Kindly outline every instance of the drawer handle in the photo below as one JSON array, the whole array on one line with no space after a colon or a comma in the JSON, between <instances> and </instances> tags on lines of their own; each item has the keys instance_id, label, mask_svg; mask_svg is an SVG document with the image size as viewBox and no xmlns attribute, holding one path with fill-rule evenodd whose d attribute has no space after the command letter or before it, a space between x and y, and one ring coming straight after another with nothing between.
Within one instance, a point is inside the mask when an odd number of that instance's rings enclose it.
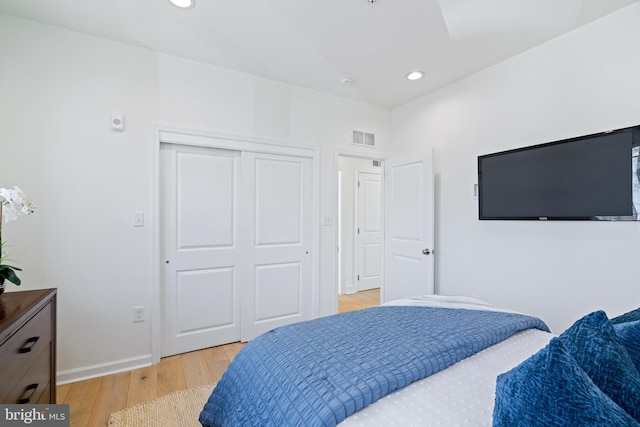
<instances>
[{"instance_id":1,"label":"drawer handle","mask_svg":"<svg viewBox=\"0 0 640 427\"><path fill-rule=\"evenodd\" d=\"M25 392L23 392L23 396L29 392L30 391L31 391L28 396L20 398L18 402L20 404L24 404L29 403L31 398L37 389L38 388L38 384L30 384L30 385L26 387Z\"/></svg>"},{"instance_id":2,"label":"drawer handle","mask_svg":"<svg viewBox=\"0 0 640 427\"><path fill-rule=\"evenodd\" d=\"M28 339L23 347L19 349L19 353L26 353L31 352L35 345L39 339L39 337L33 337Z\"/></svg>"}]
</instances>

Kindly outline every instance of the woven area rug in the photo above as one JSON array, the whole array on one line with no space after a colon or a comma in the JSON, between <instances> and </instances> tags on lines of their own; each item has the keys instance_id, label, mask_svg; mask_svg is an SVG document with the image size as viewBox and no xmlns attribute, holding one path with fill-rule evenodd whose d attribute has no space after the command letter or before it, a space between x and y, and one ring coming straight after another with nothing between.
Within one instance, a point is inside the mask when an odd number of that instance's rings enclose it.
<instances>
[{"instance_id":1,"label":"woven area rug","mask_svg":"<svg viewBox=\"0 0 640 427\"><path fill-rule=\"evenodd\" d=\"M198 420L200 412L216 384L211 384L171 393L164 396L111 414L108 421L108 427L187 427L191 426L202 427Z\"/></svg>"}]
</instances>

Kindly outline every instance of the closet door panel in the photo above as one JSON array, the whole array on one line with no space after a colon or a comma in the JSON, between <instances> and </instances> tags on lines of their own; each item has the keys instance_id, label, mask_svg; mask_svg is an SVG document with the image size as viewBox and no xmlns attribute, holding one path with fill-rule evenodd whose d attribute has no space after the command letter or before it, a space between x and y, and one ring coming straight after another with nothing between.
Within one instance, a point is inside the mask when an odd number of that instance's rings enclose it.
<instances>
[{"instance_id":1,"label":"closet door panel","mask_svg":"<svg viewBox=\"0 0 640 427\"><path fill-rule=\"evenodd\" d=\"M236 341L240 339L240 306L238 286L239 256L239 152L181 145L164 144L162 148L162 194L164 198L164 242L165 252L163 330L164 331L163 356L181 353Z\"/></svg>"},{"instance_id":2,"label":"closet door panel","mask_svg":"<svg viewBox=\"0 0 640 427\"><path fill-rule=\"evenodd\" d=\"M249 340L276 327L311 318L312 266L311 244L312 238L312 162L310 158L268 154L242 153L243 215L243 256L242 341Z\"/></svg>"}]
</instances>

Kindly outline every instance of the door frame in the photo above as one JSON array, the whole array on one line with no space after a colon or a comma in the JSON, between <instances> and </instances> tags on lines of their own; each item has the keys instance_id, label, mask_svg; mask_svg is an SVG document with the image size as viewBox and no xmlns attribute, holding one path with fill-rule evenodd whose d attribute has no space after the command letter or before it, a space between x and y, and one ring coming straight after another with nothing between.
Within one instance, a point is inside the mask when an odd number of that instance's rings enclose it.
<instances>
[{"instance_id":1,"label":"door frame","mask_svg":"<svg viewBox=\"0 0 640 427\"><path fill-rule=\"evenodd\" d=\"M297 144L249 136L226 134L218 132L185 128L162 124L154 124L151 150L152 190L151 210L148 223L150 228L151 244L150 264L152 285L150 306L151 340L151 360L153 364L160 362L162 346L162 333L164 310L164 277L162 235L160 181L160 146L165 143L261 153L287 155L310 158L312 162L312 237L311 246L313 251L311 271L311 294L312 318L318 317L319 308L319 226L320 174L320 148L316 146Z\"/></svg>"},{"instance_id":2,"label":"door frame","mask_svg":"<svg viewBox=\"0 0 640 427\"><path fill-rule=\"evenodd\" d=\"M337 224L339 217L339 202L340 192L338 179L339 163L339 157L349 157L367 160L376 160L384 162L392 155L378 152L374 153L370 153L340 148L334 149L332 175L333 182L332 186L333 214L333 218L335 218L336 224L334 228L334 258L333 262L334 268L334 286L333 297L334 313L338 313L338 296L340 292L339 284L341 271L338 267L340 266L340 254L338 250L340 242L339 228ZM382 196L382 211L383 219L385 214L384 203L384 190ZM384 290L384 278L383 278L380 290L382 298ZM384 172L384 168L380 172L383 184L385 177Z\"/></svg>"}]
</instances>

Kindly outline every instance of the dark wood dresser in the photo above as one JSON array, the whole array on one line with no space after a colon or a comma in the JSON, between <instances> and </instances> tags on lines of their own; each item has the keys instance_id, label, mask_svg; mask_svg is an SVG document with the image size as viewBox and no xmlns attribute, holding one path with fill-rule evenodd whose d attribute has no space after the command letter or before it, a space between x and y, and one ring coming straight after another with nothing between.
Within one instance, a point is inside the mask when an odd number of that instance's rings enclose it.
<instances>
[{"instance_id":1,"label":"dark wood dresser","mask_svg":"<svg viewBox=\"0 0 640 427\"><path fill-rule=\"evenodd\" d=\"M56 289L45 289L3 293L0 297L0 404L15 404L19 403L40 404L56 403L56 299L57 293Z\"/></svg>"}]
</instances>

